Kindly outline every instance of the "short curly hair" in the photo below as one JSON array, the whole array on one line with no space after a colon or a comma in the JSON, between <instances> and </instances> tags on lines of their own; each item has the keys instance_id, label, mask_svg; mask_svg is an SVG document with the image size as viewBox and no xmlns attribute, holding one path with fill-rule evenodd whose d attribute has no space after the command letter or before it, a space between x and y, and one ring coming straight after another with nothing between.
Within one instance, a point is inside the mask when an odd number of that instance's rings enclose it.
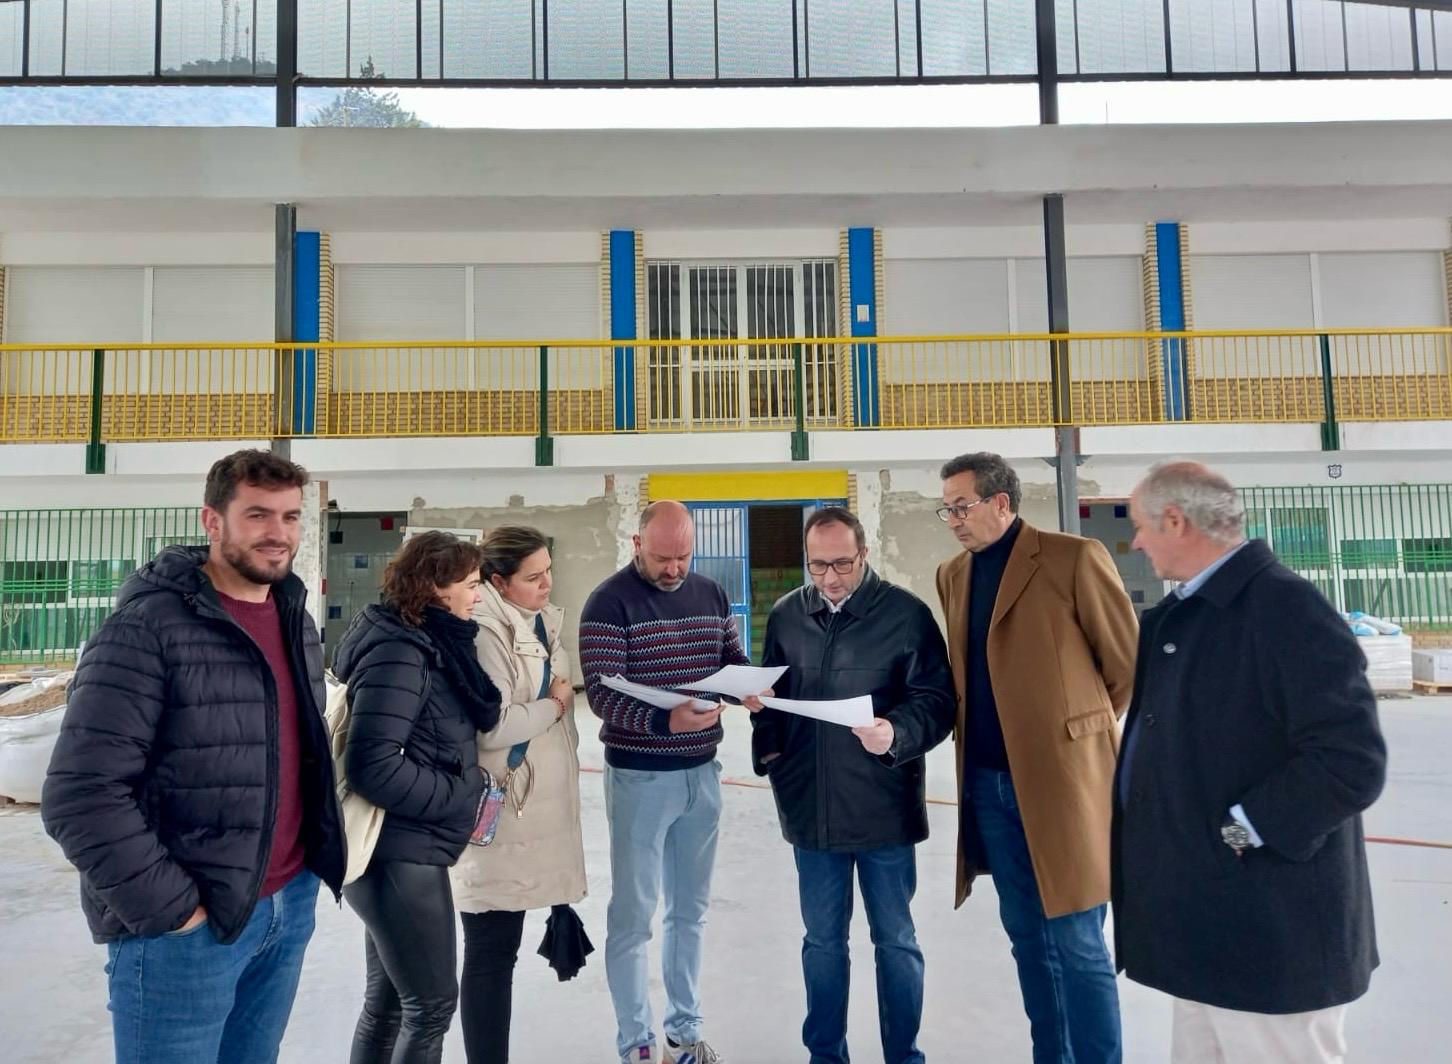
<instances>
[{"instance_id":1,"label":"short curly hair","mask_svg":"<svg viewBox=\"0 0 1452 1064\"><path fill-rule=\"evenodd\" d=\"M303 467L269 451L257 449L243 449L215 461L208 474L204 491L204 504L213 510L224 511L236 495L241 484L267 489L302 488L310 482L309 474Z\"/></svg>"},{"instance_id":2,"label":"short curly hair","mask_svg":"<svg viewBox=\"0 0 1452 1064\"><path fill-rule=\"evenodd\" d=\"M424 609L437 603L439 589L458 583L481 569L482 557L479 547L444 531L429 531L410 538L386 566L382 582L382 600L397 611L407 624L417 627L422 623Z\"/></svg>"},{"instance_id":3,"label":"short curly hair","mask_svg":"<svg viewBox=\"0 0 1452 1064\"><path fill-rule=\"evenodd\" d=\"M1017 514L1021 506L1022 490L1018 476L1009 463L1000 455L990 452L978 452L958 456L945 463L940 470L940 479L945 480L965 472L973 473L975 488L980 497L986 499L998 494L1007 494L1010 511Z\"/></svg>"}]
</instances>

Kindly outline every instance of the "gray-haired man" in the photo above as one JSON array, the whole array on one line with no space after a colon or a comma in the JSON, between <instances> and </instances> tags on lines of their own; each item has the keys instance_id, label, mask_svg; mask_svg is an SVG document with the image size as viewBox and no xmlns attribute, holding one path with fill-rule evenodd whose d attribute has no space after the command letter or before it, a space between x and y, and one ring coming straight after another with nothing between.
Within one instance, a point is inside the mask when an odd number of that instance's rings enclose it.
<instances>
[{"instance_id":1,"label":"gray-haired man","mask_svg":"<svg viewBox=\"0 0 1452 1064\"><path fill-rule=\"evenodd\" d=\"M1244 539L1244 510L1229 481L1197 462L1173 461L1155 466L1130 499L1136 542L1162 577L1180 584L1143 617L1135 688L1115 784L1112 863L1117 963L1131 978L1175 997L1172 1060L1177 1064L1248 1060L1297 1064L1343 1061L1345 1004L1364 993L1378 961L1361 817L1383 788L1386 753L1361 651L1342 619L1314 585L1280 565L1264 542Z\"/></svg>"}]
</instances>

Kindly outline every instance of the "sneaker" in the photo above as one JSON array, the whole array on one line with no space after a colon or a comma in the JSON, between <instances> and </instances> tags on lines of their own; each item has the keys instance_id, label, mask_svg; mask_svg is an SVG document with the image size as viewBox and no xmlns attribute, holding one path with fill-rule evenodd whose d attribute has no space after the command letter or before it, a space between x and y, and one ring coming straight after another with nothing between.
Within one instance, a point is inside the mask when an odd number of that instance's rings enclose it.
<instances>
[{"instance_id":1,"label":"sneaker","mask_svg":"<svg viewBox=\"0 0 1452 1064\"><path fill-rule=\"evenodd\" d=\"M667 1035L662 1064L723 1064L724 1058L707 1043L703 1040L681 1043L677 1043Z\"/></svg>"},{"instance_id":2,"label":"sneaker","mask_svg":"<svg viewBox=\"0 0 1452 1064\"><path fill-rule=\"evenodd\" d=\"M621 1064L657 1064L657 1059L654 1052L654 1047L651 1043L630 1049L620 1058Z\"/></svg>"}]
</instances>

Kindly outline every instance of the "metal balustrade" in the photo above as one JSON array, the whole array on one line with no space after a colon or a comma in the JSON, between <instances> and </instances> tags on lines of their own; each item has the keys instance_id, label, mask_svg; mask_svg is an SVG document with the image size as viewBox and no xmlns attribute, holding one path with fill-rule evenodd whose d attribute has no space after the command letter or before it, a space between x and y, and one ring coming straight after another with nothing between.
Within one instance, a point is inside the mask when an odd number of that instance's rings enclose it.
<instances>
[{"instance_id":1,"label":"metal balustrade","mask_svg":"<svg viewBox=\"0 0 1452 1064\"><path fill-rule=\"evenodd\" d=\"M581 340L490 342L243 344L0 345L0 442L120 442L288 437L553 436L635 432L806 431L1218 423L1321 423L1452 419L1452 328L1390 330L1254 331L640 341ZM1055 358L1064 366L1057 405L1050 368Z\"/></svg>"}]
</instances>

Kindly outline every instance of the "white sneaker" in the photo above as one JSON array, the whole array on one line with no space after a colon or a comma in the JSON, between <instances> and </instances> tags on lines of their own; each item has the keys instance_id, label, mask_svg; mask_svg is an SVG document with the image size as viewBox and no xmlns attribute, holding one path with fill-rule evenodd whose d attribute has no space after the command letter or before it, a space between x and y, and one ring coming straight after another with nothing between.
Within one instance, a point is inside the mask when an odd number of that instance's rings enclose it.
<instances>
[{"instance_id":1,"label":"white sneaker","mask_svg":"<svg viewBox=\"0 0 1452 1064\"><path fill-rule=\"evenodd\" d=\"M620 1059L621 1064L657 1064L657 1058L654 1051L654 1045L646 1044L627 1051Z\"/></svg>"},{"instance_id":2,"label":"white sneaker","mask_svg":"<svg viewBox=\"0 0 1452 1064\"><path fill-rule=\"evenodd\" d=\"M667 1037L663 1054L663 1064L723 1064L724 1058L706 1042L702 1040L677 1044Z\"/></svg>"}]
</instances>

